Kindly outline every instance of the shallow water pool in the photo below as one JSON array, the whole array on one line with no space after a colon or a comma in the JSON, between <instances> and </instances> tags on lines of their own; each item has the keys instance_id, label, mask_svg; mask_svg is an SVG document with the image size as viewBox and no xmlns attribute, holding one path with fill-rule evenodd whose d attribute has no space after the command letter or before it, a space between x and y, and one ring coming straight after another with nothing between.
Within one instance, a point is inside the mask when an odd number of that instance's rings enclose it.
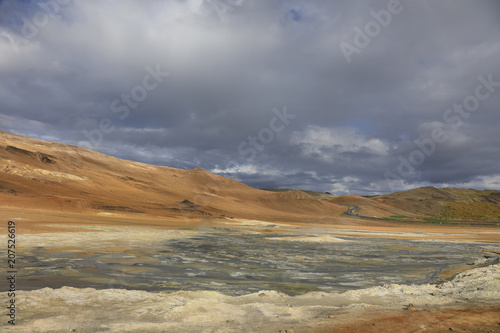
<instances>
[{"instance_id":1,"label":"shallow water pool","mask_svg":"<svg viewBox=\"0 0 500 333\"><path fill-rule=\"evenodd\" d=\"M332 237L332 242L315 240L323 235L292 233L251 233L238 230L210 228L191 237L183 237L154 242L146 246L128 246L124 240L123 250L92 249L91 242L87 248L43 246L27 248L19 258L18 289L30 290L46 287L58 288L64 286L83 288L90 287L100 289L113 288L136 289L149 291L214 290L230 295L240 295L265 290L275 290L292 295L302 294L311 291L339 292L389 283L412 284L436 282L442 270L471 262L483 256L486 244L403 240L399 239L381 238Z\"/></svg>"}]
</instances>

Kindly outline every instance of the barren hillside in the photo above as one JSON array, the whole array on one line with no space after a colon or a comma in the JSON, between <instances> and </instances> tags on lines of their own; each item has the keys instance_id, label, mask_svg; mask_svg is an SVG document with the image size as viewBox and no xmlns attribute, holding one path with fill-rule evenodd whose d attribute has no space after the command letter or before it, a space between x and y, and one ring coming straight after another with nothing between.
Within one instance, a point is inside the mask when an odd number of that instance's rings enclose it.
<instances>
[{"instance_id":1,"label":"barren hillside","mask_svg":"<svg viewBox=\"0 0 500 333\"><path fill-rule=\"evenodd\" d=\"M375 216L379 218L394 216L418 216L410 212L387 204L383 200L377 199L368 198L356 195L344 195L328 200L335 204L347 206L351 207L356 206L357 208L354 212L360 215L373 217Z\"/></svg>"},{"instance_id":2,"label":"barren hillside","mask_svg":"<svg viewBox=\"0 0 500 333\"><path fill-rule=\"evenodd\" d=\"M302 221L335 220L350 206L357 206L356 214L367 216L388 217L410 217L435 218L451 220L477 220L500 221L500 191L484 191L464 189L426 187L368 198L354 195L346 195L323 200L303 191L266 191L253 188L233 180L200 169L186 170L151 165L119 159L70 145L42 141L0 131L0 191L1 207L23 208L72 213L87 213L112 216L155 216L171 218L234 217L272 221L277 220Z\"/></svg>"},{"instance_id":3,"label":"barren hillside","mask_svg":"<svg viewBox=\"0 0 500 333\"><path fill-rule=\"evenodd\" d=\"M115 158L74 146L57 143L52 143L15 135L0 131L0 198L2 207L20 207L69 212L82 212L112 215L141 214L177 218L190 218L226 216L270 220L278 219L303 220L314 218L339 216L346 208L318 199L299 191L274 193L253 188L233 180L199 169L185 170L149 165Z\"/></svg>"}]
</instances>

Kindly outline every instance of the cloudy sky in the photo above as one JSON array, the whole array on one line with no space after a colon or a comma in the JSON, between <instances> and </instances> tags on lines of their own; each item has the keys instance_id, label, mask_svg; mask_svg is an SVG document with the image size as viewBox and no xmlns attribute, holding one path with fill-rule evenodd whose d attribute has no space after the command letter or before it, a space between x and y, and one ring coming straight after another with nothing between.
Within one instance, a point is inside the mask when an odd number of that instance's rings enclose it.
<instances>
[{"instance_id":1,"label":"cloudy sky","mask_svg":"<svg viewBox=\"0 0 500 333\"><path fill-rule=\"evenodd\" d=\"M424 185L500 189L500 5L498 1L322 0L44 0L0 0L0 129L45 140L69 143L121 158L186 169L200 168L234 178L255 187L279 187L366 195L407 189Z\"/></svg>"}]
</instances>

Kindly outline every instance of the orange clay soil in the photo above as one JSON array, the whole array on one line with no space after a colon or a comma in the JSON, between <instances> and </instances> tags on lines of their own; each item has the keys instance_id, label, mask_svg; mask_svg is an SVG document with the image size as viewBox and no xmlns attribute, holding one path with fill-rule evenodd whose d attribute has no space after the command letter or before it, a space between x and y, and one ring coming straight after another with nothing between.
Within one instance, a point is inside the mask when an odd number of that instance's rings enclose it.
<instances>
[{"instance_id":1,"label":"orange clay soil","mask_svg":"<svg viewBox=\"0 0 500 333\"><path fill-rule=\"evenodd\" d=\"M364 313L363 316L354 316L350 315L349 318L342 318L341 322L336 324L323 324L324 328L318 330L317 332L326 333L352 333L357 332L361 333L370 332L376 333L395 332L399 333L422 332L430 333L453 332L467 332L471 333L490 332L500 332L500 307L473 307L471 308L448 309L442 310L407 310L388 312L377 312L369 314Z\"/></svg>"},{"instance_id":2,"label":"orange clay soil","mask_svg":"<svg viewBox=\"0 0 500 333\"><path fill-rule=\"evenodd\" d=\"M201 225L208 225L216 227L225 227L242 228L262 232L287 232L294 230L304 233L322 233L327 232L334 235L352 237L415 239L493 243L500 244L500 228L492 226L439 225L415 223L402 223L383 221L374 221L341 216L334 218L313 220L305 222L298 222L294 219L290 220L271 217L266 220L247 220L257 222L256 225L241 223L242 219L232 218L219 218L192 216L165 217L142 214L124 213L117 213L113 215L102 214L93 212L87 213L82 213L14 208L10 207L0 207L0 215L6 220L16 220L17 233L77 232L85 229L74 228L74 226L120 226L178 230L195 228ZM264 227L276 223L284 227L277 229ZM65 226L73 226L69 228Z\"/></svg>"}]
</instances>

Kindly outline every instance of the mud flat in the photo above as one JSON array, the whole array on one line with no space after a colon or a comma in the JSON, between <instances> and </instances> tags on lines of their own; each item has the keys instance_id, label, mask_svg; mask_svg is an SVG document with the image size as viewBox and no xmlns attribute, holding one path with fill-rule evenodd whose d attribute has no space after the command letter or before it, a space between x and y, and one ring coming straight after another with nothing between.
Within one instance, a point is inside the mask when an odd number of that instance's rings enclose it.
<instances>
[{"instance_id":1,"label":"mud flat","mask_svg":"<svg viewBox=\"0 0 500 333\"><path fill-rule=\"evenodd\" d=\"M208 224L187 230L157 230L149 228L108 226L82 226L60 225L65 229L78 231L48 232L37 234L22 234L18 236L19 249L18 268L21 273L18 282L21 290L34 290L46 287L57 289L62 287L140 290L152 292L198 291L216 291L231 296L240 296L266 290L273 290L290 295L298 295L313 291L330 292L341 292L353 289L362 289L387 284L413 284L436 283L470 267L466 264L498 257L499 247L490 243L460 242L425 240L430 234L419 234L421 239L382 238L378 232L374 238L360 237L355 233L337 236L336 230L295 229L288 226L267 223L262 225L258 231L226 225L220 227ZM386 238L394 234L384 234Z\"/></svg>"},{"instance_id":2,"label":"mud flat","mask_svg":"<svg viewBox=\"0 0 500 333\"><path fill-rule=\"evenodd\" d=\"M442 332L451 329L463 332L499 332L500 294L499 229L402 229L366 227L359 229L344 225L336 227L302 227L296 224L245 220L209 222L157 228L156 222L147 220L127 224L123 222L86 224L49 221L43 224L32 224L26 219L17 219L19 227L18 288L16 292L16 326L7 325L7 315L0 323L0 332L280 332ZM459 272L453 279L442 282Z\"/></svg>"},{"instance_id":3,"label":"mud flat","mask_svg":"<svg viewBox=\"0 0 500 333\"><path fill-rule=\"evenodd\" d=\"M5 323L0 323L2 332L208 332L332 332L364 327L372 331L382 331L402 317L410 319L398 332L438 332L455 330L472 332L474 328L482 328L476 332L488 331L497 332L499 328L500 292L500 264L472 269L457 275L451 280L440 284L406 285L393 284L339 293L314 292L296 296L290 296L274 291L266 291L235 297L211 291L157 293L142 291L112 289L102 290L65 287L58 289L45 288L31 291L19 291L18 296L18 321L15 328ZM465 318L475 318L475 323Z\"/></svg>"}]
</instances>

